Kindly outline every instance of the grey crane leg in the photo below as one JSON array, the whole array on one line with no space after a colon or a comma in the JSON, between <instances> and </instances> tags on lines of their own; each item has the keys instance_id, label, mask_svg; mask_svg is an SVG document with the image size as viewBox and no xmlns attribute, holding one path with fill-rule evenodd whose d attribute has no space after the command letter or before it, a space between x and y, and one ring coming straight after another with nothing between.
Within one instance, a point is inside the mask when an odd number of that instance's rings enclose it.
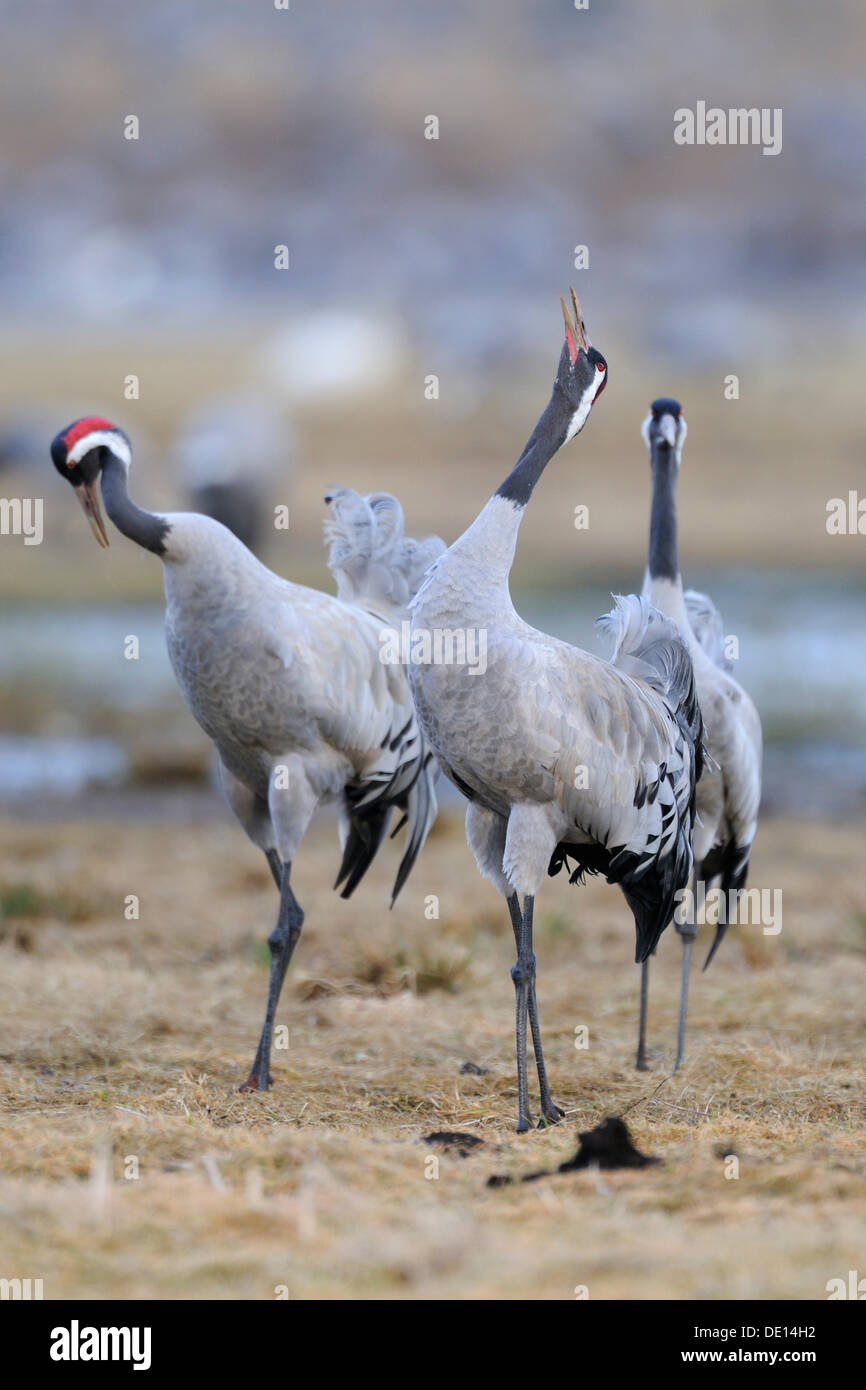
<instances>
[{"instance_id":1,"label":"grey crane leg","mask_svg":"<svg viewBox=\"0 0 866 1390\"><path fill-rule=\"evenodd\" d=\"M533 958L531 944L531 929L527 932L525 915L521 914L517 961L512 969L511 974L515 988L516 1004L516 1055L518 1086L518 1116L517 1133L527 1132L532 1126L532 1117L529 1109L526 1046L526 1029L529 985L532 975Z\"/></svg>"},{"instance_id":2,"label":"grey crane leg","mask_svg":"<svg viewBox=\"0 0 866 1390\"><path fill-rule=\"evenodd\" d=\"M266 1012L258 1047L248 1078L239 1089L243 1090L265 1090L271 1085L270 1064L274 1019L284 979L302 928L304 914L290 886L291 864L285 863L281 868L280 904L277 922L268 939L271 961Z\"/></svg>"},{"instance_id":3,"label":"grey crane leg","mask_svg":"<svg viewBox=\"0 0 866 1390\"><path fill-rule=\"evenodd\" d=\"M677 930L681 937L683 946L681 988L676 1057L674 1069L678 1071L683 1061L691 952L697 933L697 920L677 926ZM693 914L696 920L696 892L698 871L695 867L691 885Z\"/></svg>"},{"instance_id":4,"label":"grey crane leg","mask_svg":"<svg viewBox=\"0 0 866 1390\"><path fill-rule=\"evenodd\" d=\"M273 848L265 852L266 858L277 888L278 892L281 891L282 881L282 862L277 851Z\"/></svg>"},{"instance_id":5,"label":"grey crane leg","mask_svg":"<svg viewBox=\"0 0 866 1390\"><path fill-rule=\"evenodd\" d=\"M558 1122L564 1115L564 1111L559 1108L553 1100L550 1091L543 1055L536 995L534 957L532 974L528 995L528 1013L539 1082L542 1113L542 1118L539 1122L539 1129ZM517 951L519 957L523 928L523 919L517 893L510 896L507 900L511 917ZM533 899L529 899L531 919ZM530 921L530 951L531 949L531 920Z\"/></svg>"},{"instance_id":6,"label":"grey crane leg","mask_svg":"<svg viewBox=\"0 0 866 1390\"><path fill-rule=\"evenodd\" d=\"M677 1050L674 1071L679 1070L683 1060L685 1037L685 1032L690 960L694 937L683 934L682 939L683 945L681 993L677 1041Z\"/></svg>"},{"instance_id":7,"label":"grey crane leg","mask_svg":"<svg viewBox=\"0 0 866 1390\"><path fill-rule=\"evenodd\" d=\"M635 1068L640 1071L649 1070L646 1058L646 1037L649 973L649 956L641 965L639 1028L639 1034Z\"/></svg>"}]
</instances>

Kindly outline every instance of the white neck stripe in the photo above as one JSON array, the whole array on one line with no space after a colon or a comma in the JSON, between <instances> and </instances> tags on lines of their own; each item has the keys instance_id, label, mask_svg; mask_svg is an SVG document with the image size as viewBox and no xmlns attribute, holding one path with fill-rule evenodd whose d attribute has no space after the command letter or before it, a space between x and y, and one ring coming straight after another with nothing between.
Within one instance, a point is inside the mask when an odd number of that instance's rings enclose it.
<instances>
[{"instance_id":1,"label":"white neck stripe","mask_svg":"<svg viewBox=\"0 0 866 1390\"><path fill-rule=\"evenodd\" d=\"M593 381L587 388L577 409L572 416L566 433L564 443L569 442L582 428L587 419L596 396L605 377L607 372L600 372L596 370Z\"/></svg>"},{"instance_id":2,"label":"white neck stripe","mask_svg":"<svg viewBox=\"0 0 866 1390\"><path fill-rule=\"evenodd\" d=\"M99 447L106 447L122 461L128 469L131 463L131 453L128 445L121 435L113 431L95 430L79 439L67 455L67 465L76 464L92 450Z\"/></svg>"}]
</instances>

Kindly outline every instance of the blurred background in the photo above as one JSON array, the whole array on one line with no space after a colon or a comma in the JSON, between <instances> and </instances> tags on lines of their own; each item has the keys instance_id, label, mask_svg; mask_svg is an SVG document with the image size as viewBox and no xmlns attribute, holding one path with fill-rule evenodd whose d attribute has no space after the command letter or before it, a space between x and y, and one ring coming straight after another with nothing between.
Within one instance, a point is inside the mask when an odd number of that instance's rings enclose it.
<instances>
[{"instance_id":1,"label":"blurred background","mask_svg":"<svg viewBox=\"0 0 866 1390\"><path fill-rule=\"evenodd\" d=\"M294 0L285 12L268 3L46 0L34 7L5 0L0 163L0 497L44 499L44 543L0 535L0 798L14 814L166 812L166 805L222 815L210 786L210 746L182 705L164 654L160 565L118 536L103 554L47 457L50 438L78 414L103 413L127 429L135 448L132 494L149 508L228 507L266 562L288 578L329 587L321 539L322 495L333 483L395 491L414 535L435 531L453 541L515 460L547 396L562 342L558 293L575 284L591 336L610 361L610 385L584 436L551 464L523 525L512 591L525 618L594 650L593 618L643 577L650 477L639 429L650 399L664 393L682 400L690 428L680 483L681 558L687 582L712 594L740 648L736 673L758 701L767 737L766 808L837 817L866 807L866 537L827 535L827 500L866 490L863 465L864 95L862 72L866 14L854 1L771 0L696 7L685 0L595 0L582 12L569 0L441 0L427 6ZM674 145L674 110L707 105L783 108L783 152ZM290 529L273 529L273 506L290 506ZM140 659L124 660L124 637L139 636ZM579 504L589 507L589 529L574 529ZM275 268L275 247L288 247L289 269ZM575 269L575 247L588 247L588 267ZM739 399L724 395L729 375L739 379Z\"/></svg>"}]
</instances>

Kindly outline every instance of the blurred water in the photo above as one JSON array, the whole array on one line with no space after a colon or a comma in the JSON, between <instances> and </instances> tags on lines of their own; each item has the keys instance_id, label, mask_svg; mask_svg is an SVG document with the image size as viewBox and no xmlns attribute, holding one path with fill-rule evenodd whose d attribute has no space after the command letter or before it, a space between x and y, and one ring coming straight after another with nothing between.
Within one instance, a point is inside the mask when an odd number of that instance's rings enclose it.
<instances>
[{"instance_id":1,"label":"blurred water","mask_svg":"<svg viewBox=\"0 0 866 1390\"><path fill-rule=\"evenodd\" d=\"M15 799L23 795L43 791L63 797L77 795L89 787L113 787L122 784L128 770L128 762L123 750L115 740L104 738L60 738L0 735L0 785L4 799Z\"/></svg>"},{"instance_id":2,"label":"blurred water","mask_svg":"<svg viewBox=\"0 0 866 1390\"><path fill-rule=\"evenodd\" d=\"M857 572L743 572L736 574L694 574L689 581L710 594L722 612L726 632L739 640L739 657L733 671L757 701L766 739L765 783L768 806L842 815L866 806L866 576ZM50 767L51 788L72 793L92 783L119 782L126 767L122 739L95 738L102 730L88 726L88 708L110 709L134 722L146 714L158 720L164 712L185 719L164 645L162 608L155 605L64 607L30 604L0 609L0 691L15 693L19 735L0 737L0 795L9 797L46 788L46 767ZM602 586L582 584L573 591L514 592L519 611L531 624L602 655L607 648L594 629L594 619L610 607L610 592ZM21 705L30 690L40 698L34 709L54 711L49 717L34 715L34 726L21 729ZM124 640L132 634L139 639L139 659L125 660ZM63 727L62 718L74 709L76 727Z\"/></svg>"},{"instance_id":3,"label":"blurred water","mask_svg":"<svg viewBox=\"0 0 866 1390\"><path fill-rule=\"evenodd\" d=\"M160 703L175 686L165 646L163 608L156 605L90 605L83 607L27 603L16 608L0 606L0 685L21 689L29 685L56 696L57 707L63 710L69 694L91 692L101 702L110 701L131 710ZM129 636L138 637L138 659L128 661L124 655L124 641Z\"/></svg>"},{"instance_id":4,"label":"blurred water","mask_svg":"<svg viewBox=\"0 0 866 1390\"><path fill-rule=\"evenodd\" d=\"M740 652L733 671L758 704L768 742L793 743L818 740L866 751L866 575L856 572L741 571L738 575L696 572L689 575L688 584L709 594L722 614L725 633L737 638ZM518 608L525 620L592 651L605 651L594 629L594 619L611 607L611 591L600 586L583 586L571 593L515 595Z\"/></svg>"}]
</instances>

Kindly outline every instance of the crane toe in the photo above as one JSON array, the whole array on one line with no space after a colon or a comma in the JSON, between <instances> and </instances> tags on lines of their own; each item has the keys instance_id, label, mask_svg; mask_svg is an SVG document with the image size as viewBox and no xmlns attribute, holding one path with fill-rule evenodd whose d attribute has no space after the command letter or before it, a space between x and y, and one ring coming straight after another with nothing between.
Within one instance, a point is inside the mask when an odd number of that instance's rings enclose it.
<instances>
[{"instance_id":1,"label":"crane toe","mask_svg":"<svg viewBox=\"0 0 866 1390\"><path fill-rule=\"evenodd\" d=\"M565 1116L565 1111L551 1101L550 1106L544 1107L536 1128L541 1131L561 1122Z\"/></svg>"}]
</instances>

